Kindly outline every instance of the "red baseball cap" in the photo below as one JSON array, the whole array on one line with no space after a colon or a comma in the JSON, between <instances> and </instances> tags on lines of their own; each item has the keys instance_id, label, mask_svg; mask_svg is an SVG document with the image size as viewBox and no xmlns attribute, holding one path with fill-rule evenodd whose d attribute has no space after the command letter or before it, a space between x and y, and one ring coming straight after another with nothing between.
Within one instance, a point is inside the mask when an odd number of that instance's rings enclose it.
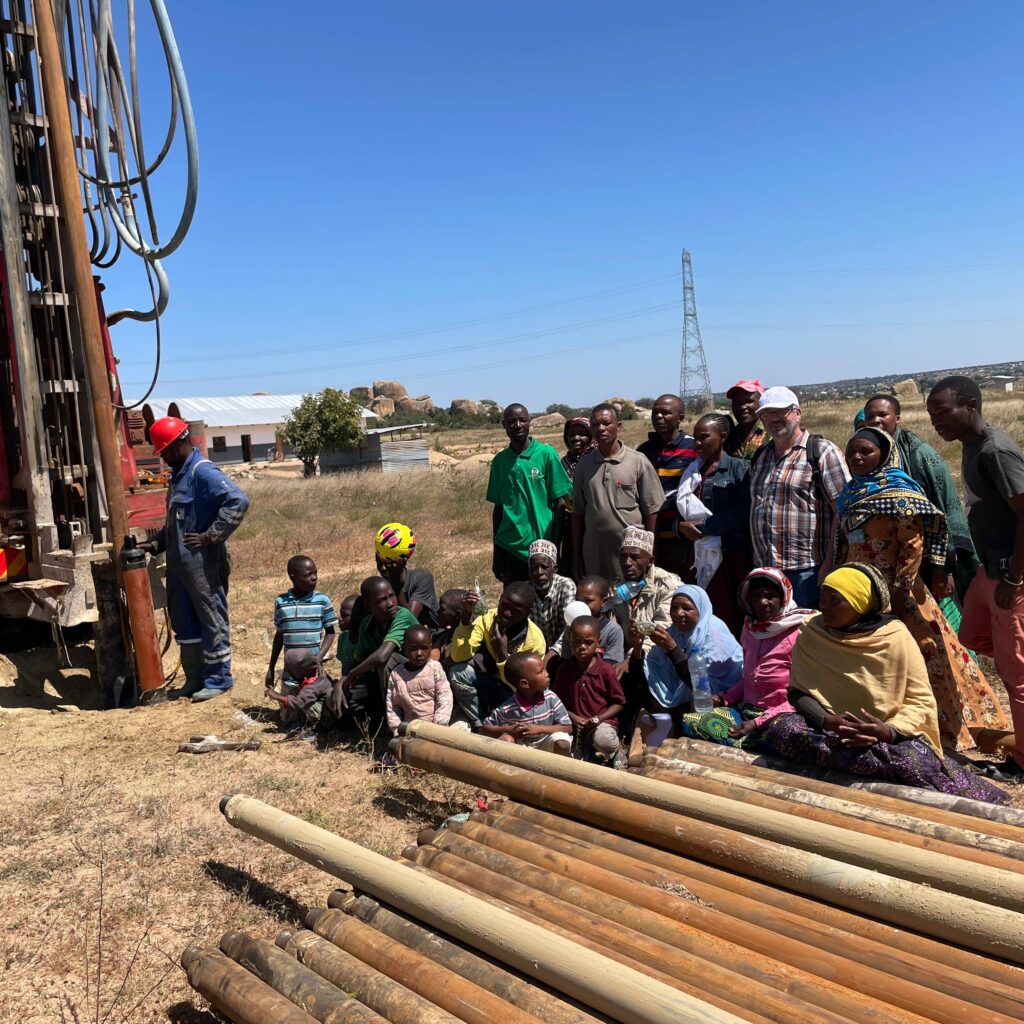
<instances>
[{"instance_id":1,"label":"red baseball cap","mask_svg":"<svg viewBox=\"0 0 1024 1024\"><path fill-rule=\"evenodd\" d=\"M726 397L732 399L734 392L743 391L764 395L765 387L759 380L753 379L747 380L740 380L729 389L726 393Z\"/></svg>"}]
</instances>

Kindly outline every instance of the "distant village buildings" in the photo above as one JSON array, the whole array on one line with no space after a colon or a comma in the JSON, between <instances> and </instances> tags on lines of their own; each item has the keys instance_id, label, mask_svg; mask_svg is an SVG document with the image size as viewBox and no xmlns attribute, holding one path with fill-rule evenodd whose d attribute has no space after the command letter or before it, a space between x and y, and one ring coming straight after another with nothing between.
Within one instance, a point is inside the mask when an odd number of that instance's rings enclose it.
<instances>
[{"instance_id":1,"label":"distant village buildings","mask_svg":"<svg viewBox=\"0 0 1024 1024\"><path fill-rule=\"evenodd\" d=\"M267 460L268 453L280 452L282 457L292 454L279 436L282 425L303 398L303 394L255 394L242 396L197 397L173 400L152 398L148 403L157 417L168 415L168 408L172 403L177 406L180 417L191 424L205 424L205 429L193 436L204 436L209 459L217 465ZM376 427L378 420L376 414L365 408L361 408L361 424L365 431Z\"/></svg>"}]
</instances>

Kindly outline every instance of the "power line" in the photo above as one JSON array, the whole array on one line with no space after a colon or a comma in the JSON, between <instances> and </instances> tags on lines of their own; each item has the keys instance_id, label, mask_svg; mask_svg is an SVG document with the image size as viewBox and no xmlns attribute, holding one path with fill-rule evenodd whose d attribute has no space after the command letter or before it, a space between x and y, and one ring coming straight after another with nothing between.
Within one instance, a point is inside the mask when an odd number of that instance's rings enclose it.
<instances>
[{"instance_id":1,"label":"power line","mask_svg":"<svg viewBox=\"0 0 1024 1024\"><path fill-rule=\"evenodd\" d=\"M894 322L890 323L799 324L793 325L717 325L713 330L742 330L851 329L872 329L913 326L969 325L985 323L1022 323L1019 318L983 320ZM242 375L232 375L231 380L264 380L270 372L277 378L317 372L336 372L369 366L380 366L382 359L374 359L358 362L349 362L327 366L315 366ZM591 343L581 346L543 352L544 357L596 347L600 347L671 335L674 331L668 330L607 341ZM401 357L406 360L432 359L439 355L488 347L497 342L476 342L468 344L421 352ZM530 357L529 353L521 353L511 360L479 364L473 369L486 369L491 366L512 365ZM449 371L440 371L417 375L403 374L408 379L465 372L471 367L459 367ZM196 377L172 379L163 379L163 384L193 384ZM140 382L122 382L122 388L138 387Z\"/></svg>"},{"instance_id":2,"label":"power line","mask_svg":"<svg viewBox=\"0 0 1024 1024\"><path fill-rule=\"evenodd\" d=\"M534 339L568 331L612 323L635 317L678 308L678 302L672 301L551 328L467 343L430 350L432 355L468 350L479 347ZM237 354L204 357L204 363L242 358L249 360L256 358L281 358L281 352L279 348L272 351L245 352L241 357ZM365 345L364 341L333 343L323 345L289 348L289 354L324 351L333 351L337 349ZM194 363L195 358L180 358L163 362ZM350 363L351 366L375 365L380 360L371 360L363 363ZM139 365L139 361L125 360L120 365ZM418 354L411 354L402 358L416 358Z\"/></svg>"},{"instance_id":3,"label":"power line","mask_svg":"<svg viewBox=\"0 0 1024 1024\"><path fill-rule=\"evenodd\" d=\"M651 332L644 334L552 350L545 353L546 357L618 345L622 345L666 337L675 337L678 332L674 329ZM403 380L425 379L430 377L451 375L494 367L521 364L526 357L520 354L512 358L442 370L425 372L418 374L403 374ZM345 363L333 366L288 370L280 372L272 371L275 377L299 373L328 372L343 370L353 365ZM233 376L231 380L264 380L267 374L250 374L241 376ZM184 378L175 380L163 380L164 384L192 384L196 378ZM134 382L123 382L122 387L134 386Z\"/></svg>"}]
</instances>

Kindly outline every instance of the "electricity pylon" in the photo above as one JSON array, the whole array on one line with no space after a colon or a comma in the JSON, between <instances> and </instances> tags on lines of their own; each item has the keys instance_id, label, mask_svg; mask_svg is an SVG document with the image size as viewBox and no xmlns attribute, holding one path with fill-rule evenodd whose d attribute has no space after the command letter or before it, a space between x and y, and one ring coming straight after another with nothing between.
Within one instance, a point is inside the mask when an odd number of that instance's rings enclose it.
<instances>
[{"instance_id":1,"label":"electricity pylon","mask_svg":"<svg viewBox=\"0 0 1024 1024\"><path fill-rule=\"evenodd\" d=\"M685 405L700 413L709 411L714 407L709 373L698 321L690 253L684 249L682 253L683 307L684 314L679 395Z\"/></svg>"}]
</instances>

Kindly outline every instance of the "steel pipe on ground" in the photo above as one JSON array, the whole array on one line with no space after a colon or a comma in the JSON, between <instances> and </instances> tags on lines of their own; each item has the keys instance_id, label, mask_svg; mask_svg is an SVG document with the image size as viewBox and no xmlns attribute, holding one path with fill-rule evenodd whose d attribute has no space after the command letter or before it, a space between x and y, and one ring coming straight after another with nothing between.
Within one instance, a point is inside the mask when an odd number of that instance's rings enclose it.
<instances>
[{"instance_id":1,"label":"steel pipe on ground","mask_svg":"<svg viewBox=\"0 0 1024 1024\"><path fill-rule=\"evenodd\" d=\"M846 956L845 948L835 950L793 939L777 931L749 924L719 908L678 894L669 886L638 881L474 820L451 827L448 832L494 848L546 872L583 884L593 890L624 901L626 905L667 917L696 930L698 937L710 936L735 944L727 959L714 954L717 961L724 964L739 960L738 972L745 973L751 954L789 965L802 975L814 975L813 983L828 997L831 986L841 987L838 1000L828 1007L844 1013L840 1004L852 1000L866 1015L874 1005L896 1007L944 1024L961 1024L967 1015L995 1024L1017 1019L1022 1006L1005 1005L990 1014L972 999L976 985L952 995L909 982ZM459 853L443 834L433 844ZM634 927L653 935L637 916ZM851 993L870 993L866 998ZM700 956L701 944L693 946ZM806 1000L818 1004L817 996ZM517 873L517 880L530 881Z\"/></svg>"},{"instance_id":2,"label":"steel pipe on ground","mask_svg":"<svg viewBox=\"0 0 1024 1024\"><path fill-rule=\"evenodd\" d=\"M499 1019L515 1024L538 1024L539 1018L507 1004L500 998L369 926L359 919L335 909L314 909L307 914L306 923L316 934L414 992L469 1024L488 1024Z\"/></svg>"},{"instance_id":3,"label":"steel pipe on ground","mask_svg":"<svg viewBox=\"0 0 1024 1024\"><path fill-rule=\"evenodd\" d=\"M803 923L813 942L820 927L820 942L839 943L844 950L861 948L844 937L848 935L869 941L888 950L892 970L915 964L941 965L939 970L953 978L956 972L974 976L1019 998L1024 991L1024 971L1017 967L873 919L717 868L693 859L617 835L527 805L511 802L503 803L498 819L500 828L507 817L521 820L551 835L583 846L569 849L583 857L587 848L620 854L662 873L652 884L681 882L696 895L759 925L786 919L763 913L766 908L789 914L788 923Z\"/></svg>"},{"instance_id":4,"label":"steel pipe on ground","mask_svg":"<svg viewBox=\"0 0 1024 1024\"><path fill-rule=\"evenodd\" d=\"M793 785L811 791L928 820L1016 843L1024 842L1024 812L926 790L894 785L840 781L848 778L818 771L763 755L753 755L743 750L686 738L678 741L672 748L648 748L647 752L655 756L685 760L756 778ZM996 812L1022 816L1019 824ZM905 794L914 794L913 800Z\"/></svg>"},{"instance_id":5,"label":"steel pipe on ground","mask_svg":"<svg viewBox=\"0 0 1024 1024\"><path fill-rule=\"evenodd\" d=\"M623 935L635 933L676 948L682 970L725 995L720 975L749 988L750 1007L769 1015L755 987L766 986L791 997L790 1015L794 1005L806 1004L845 1018L855 1017L867 1024L921 1024L923 1009L898 1008L877 997L870 972L847 963L847 976L855 975L854 989L825 970L812 971L817 952L802 946L799 967L790 959L768 953L751 945L742 946L721 934L724 929L705 927L711 918L724 916L698 907L664 891L653 890L582 863L569 867L563 857L560 871L533 863L557 860L542 849L526 850L527 844L479 825L471 828L458 827L439 833L431 845L487 870L497 877L515 881L620 926ZM946 1024L962 1024L965 1013L972 1013L987 1024L1010 1024L1010 1018L977 1010L960 1001L946 998L948 1012L934 1019ZM785 941L774 935L776 945ZM927 994L918 990L919 999Z\"/></svg>"},{"instance_id":6,"label":"steel pipe on ground","mask_svg":"<svg viewBox=\"0 0 1024 1024\"><path fill-rule=\"evenodd\" d=\"M616 946L603 944L587 932L562 926L551 919L547 909L554 903L538 894L533 904L534 909L484 893L470 881L457 877L460 866L458 859L432 849L411 847L402 853L410 870L426 878L432 878L472 896L495 908L504 910L523 920L554 934L562 936L634 970L651 979L700 999L748 1024L774 1024L767 1016L755 1011L746 1011L727 1000L718 993L703 994L693 979L682 981L671 975L627 954ZM419 862L431 854L447 857L446 865L447 871L440 871ZM474 877L477 870L468 865L463 866L469 870L469 877ZM601 924L597 919L595 926L600 928Z\"/></svg>"},{"instance_id":7,"label":"steel pipe on ground","mask_svg":"<svg viewBox=\"0 0 1024 1024\"><path fill-rule=\"evenodd\" d=\"M644 756L643 776L671 784L694 789L724 799L736 799L737 788L743 792L742 802L830 824L957 859L1020 874L1024 872L1024 846L926 821L905 815L900 815L790 786L728 773L706 766L678 759ZM985 840L994 847L1003 846L997 850L985 845Z\"/></svg>"},{"instance_id":8,"label":"steel pipe on ground","mask_svg":"<svg viewBox=\"0 0 1024 1024\"><path fill-rule=\"evenodd\" d=\"M1017 962L1024 962L1024 918L1014 912L829 858L822 857L654 807L440 745L404 738L396 747L402 761L605 828L778 885L822 899ZM674 793L694 796L665 783L649 783ZM508 743L494 743L518 751L523 749ZM612 777L625 774L600 768ZM852 844L856 836L841 830Z\"/></svg>"},{"instance_id":9,"label":"steel pipe on ground","mask_svg":"<svg viewBox=\"0 0 1024 1024\"><path fill-rule=\"evenodd\" d=\"M455 943L365 896L356 896L336 890L330 894L327 905L352 915L377 930L519 1008L550 1024L601 1024L608 1018L599 1018L524 980Z\"/></svg>"},{"instance_id":10,"label":"steel pipe on ground","mask_svg":"<svg viewBox=\"0 0 1024 1024\"><path fill-rule=\"evenodd\" d=\"M517 969L627 1024L736 1024L737 1018L573 942L527 924L508 911L501 911L435 879L428 881L399 864L252 798L238 795L222 800L221 811L230 824L344 880L366 892L410 911L420 920L478 948Z\"/></svg>"},{"instance_id":11,"label":"steel pipe on ground","mask_svg":"<svg viewBox=\"0 0 1024 1024\"><path fill-rule=\"evenodd\" d=\"M736 789L737 799L721 799L694 790L501 741L416 720L406 726L406 739L395 742L396 749L421 737L436 745L499 762L603 793L744 834L873 871L883 865L887 875L934 887L1006 910L1024 911L1024 877L1012 872L970 864L931 851L911 849L903 844L765 808L753 815L742 801L743 791Z\"/></svg>"},{"instance_id":12,"label":"steel pipe on ground","mask_svg":"<svg viewBox=\"0 0 1024 1024\"><path fill-rule=\"evenodd\" d=\"M270 942L253 938L237 931L230 931L221 936L220 947L222 952L323 1024L389 1024L386 1020L302 964Z\"/></svg>"},{"instance_id":13,"label":"steel pipe on ground","mask_svg":"<svg viewBox=\"0 0 1024 1024\"><path fill-rule=\"evenodd\" d=\"M313 932L302 930L296 933L282 931L277 938L277 945L332 986L350 994L382 1017L374 1016L374 1020L384 1019L391 1024L460 1024L460 1019L438 1007L393 979L382 974Z\"/></svg>"},{"instance_id":14,"label":"steel pipe on ground","mask_svg":"<svg viewBox=\"0 0 1024 1024\"><path fill-rule=\"evenodd\" d=\"M264 1024L272 1020L276 1024L318 1024L313 1017L218 950L210 948L189 947L183 953L180 960L191 986L212 1004L216 1010L237 1024Z\"/></svg>"}]
</instances>

